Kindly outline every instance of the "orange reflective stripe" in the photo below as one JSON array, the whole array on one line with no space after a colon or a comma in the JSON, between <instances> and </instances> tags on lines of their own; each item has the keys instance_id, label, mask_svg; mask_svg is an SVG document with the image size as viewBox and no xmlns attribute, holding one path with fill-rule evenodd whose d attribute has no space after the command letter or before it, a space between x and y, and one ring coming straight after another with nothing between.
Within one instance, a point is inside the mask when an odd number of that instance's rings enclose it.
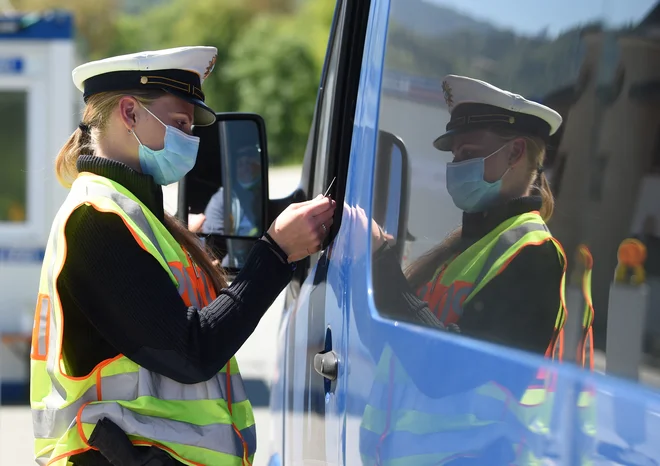
<instances>
[{"instance_id":1,"label":"orange reflective stripe","mask_svg":"<svg viewBox=\"0 0 660 466\"><path fill-rule=\"evenodd\" d=\"M581 289L584 301L583 317L582 324L583 333L577 349L577 363L583 367L589 368L592 372L594 368L593 353L593 322L595 314L591 294L591 275L593 267L593 257L589 249L586 245L580 245L578 249L584 268L582 278Z\"/></svg>"},{"instance_id":2,"label":"orange reflective stripe","mask_svg":"<svg viewBox=\"0 0 660 466\"><path fill-rule=\"evenodd\" d=\"M50 297L46 294L39 294L38 296L33 327L31 346L31 358L37 360L46 361L48 356L51 318L51 306Z\"/></svg>"}]
</instances>

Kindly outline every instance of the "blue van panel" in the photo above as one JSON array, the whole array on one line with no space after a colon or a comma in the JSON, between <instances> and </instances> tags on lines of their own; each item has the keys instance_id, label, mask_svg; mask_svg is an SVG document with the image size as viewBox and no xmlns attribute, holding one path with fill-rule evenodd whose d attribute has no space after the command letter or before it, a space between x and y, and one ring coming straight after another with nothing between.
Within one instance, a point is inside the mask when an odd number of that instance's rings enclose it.
<instances>
[{"instance_id":1,"label":"blue van panel","mask_svg":"<svg viewBox=\"0 0 660 466\"><path fill-rule=\"evenodd\" d=\"M317 412L325 413L325 454L329 463L335 458L332 450L340 442L339 465L363 464L359 452L375 448L380 440L361 425L367 401L393 412L415 406L420 414L451 414L443 400L452 399L467 407L481 402L465 387L477 387L491 380L513 395L509 402L516 403L515 396L526 388L541 369L555 378L552 418L547 435L532 438L539 460L547 460L555 464L615 463L622 464L660 464L660 445L653 437L660 428L660 394L640 385L599 374L585 372L570 364L558 364L522 351L382 318L376 310L372 294L370 241L359 223L345 217L330 251L326 281L325 320L343 323L343 331L333 333L334 347L340 357L339 375L334 392L336 399L326 397L326 406ZM369 219L372 212L376 141L390 1L372 1L356 111L345 199L346 205L362 208ZM384 458L399 455L414 444L428 454L450 450L467 459L476 452L487 455L487 464L511 464L509 453L498 445L519 442L521 431L518 420L505 418L486 429L468 430L446 428L442 435L414 436L405 431L391 432L388 437L389 450L381 452ZM299 300L289 312L298 318L288 322L296 327L295 339L288 339L289 326L283 331L282 352L294 355L291 369L303 374L309 359L306 355L309 301L313 292L315 268L304 285ZM385 346L391 346L395 354L407 353L405 371L416 376L406 393L384 394L375 383L375 369ZM314 388L297 379L286 387L286 377L279 377L272 392L281 400L292 393L292 404L283 408L290 413L309 415L315 409L303 402L321 399L322 393L310 393ZM302 458L304 432L285 430L278 450L291 447L282 461L287 462ZM580 416L577 399L582 390L594 393L595 426L589 426ZM271 461L282 460L276 454ZM423 90L434 94L434 88ZM326 409L334 402L331 412Z\"/></svg>"}]
</instances>

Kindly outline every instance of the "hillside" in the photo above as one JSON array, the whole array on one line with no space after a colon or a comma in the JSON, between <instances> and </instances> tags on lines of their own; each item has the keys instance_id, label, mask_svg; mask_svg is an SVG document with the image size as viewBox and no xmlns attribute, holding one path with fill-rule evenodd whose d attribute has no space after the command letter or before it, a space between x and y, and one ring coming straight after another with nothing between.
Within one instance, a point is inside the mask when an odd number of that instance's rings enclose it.
<instances>
[{"instance_id":1,"label":"hillside","mask_svg":"<svg viewBox=\"0 0 660 466\"><path fill-rule=\"evenodd\" d=\"M488 81L497 86L506 88L538 100L548 93L575 82L582 62L583 52L581 33L586 24L569 30L552 39L541 34L536 37L519 35L509 30L499 29L486 22L476 20L464 14L420 0L407 0L404 8L403 2L395 2L395 20L390 24L386 69L439 80L448 73L460 74ZM614 69L618 58L615 53L606 54L607 69Z\"/></svg>"},{"instance_id":2,"label":"hillside","mask_svg":"<svg viewBox=\"0 0 660 466\"><path fill-rule=\"evenodd\" d=\"M412 30L423 36L437 37L460 31L469 31L483 33L488 33L494 31L495 27L485 22L479 21L449 8L441 6L422 0L393 1L391 9L391 17L396 18L399 25L405 28Z\"/></svg>"}]
</instances>

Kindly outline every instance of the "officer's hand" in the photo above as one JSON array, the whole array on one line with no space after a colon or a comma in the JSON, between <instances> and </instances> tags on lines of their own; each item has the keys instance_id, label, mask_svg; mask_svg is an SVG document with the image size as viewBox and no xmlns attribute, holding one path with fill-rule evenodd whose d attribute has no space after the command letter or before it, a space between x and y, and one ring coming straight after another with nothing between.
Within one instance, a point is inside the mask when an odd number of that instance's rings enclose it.
<instances>
[{"instance_id":1,"label":"officer's hand","mask_svg":"<svg viewBox=\"0 0 660 466\"><path fill-rule=\"evenodd\" d=\"M292 204L281 213L269 228L268 232L273 239L288 256L289 262L296 262L320 250L323 242L333 222L333 217L336 205L335 201L327 197L320 195L316 198L305 202Z\"/></svg>"},{"instance_id":2,"label":"officer's hand","mask_svg":"<svg viewBox=\"0 0 660 466\"><path fill-rule=\"evenodd\" d=\"M366 239L368 234L371 234L371 249L372 253L376 251L386 242L391 242L395 239L392 235L384 233L378 224L373 219L369 219L363 209L358 206L352 207L344 203L343 221L348 221L352 222L357 231L355 231L355 239L354 248L358 254L363 252L361 250L365 248Z\"/></svg>"},{"instance_id":3,"label":"officer's hand","mask_svg":"<svg viewBox=\"0 0 660 466\"><path fill-rule=\"evenodd\" d=\"M192 232L196 232L200 231L206 219L204 213L198 214L189 214L188 219L188 229Z\"/></svg>"}]
</instances>

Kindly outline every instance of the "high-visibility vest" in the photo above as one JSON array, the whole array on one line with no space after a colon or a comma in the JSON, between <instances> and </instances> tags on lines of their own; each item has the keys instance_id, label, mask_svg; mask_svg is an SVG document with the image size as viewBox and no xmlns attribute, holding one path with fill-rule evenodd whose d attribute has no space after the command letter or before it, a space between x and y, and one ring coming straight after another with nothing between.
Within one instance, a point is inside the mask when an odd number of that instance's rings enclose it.
<instances>
[{"instance_id":1,"label":"high-visibility vest","mask_svg":"<svg viewBox=\"0 0 660 466\"><path fill-rule=\"evenodd\" d=\"M584 269L582 275L581 286L584 303L582 326L582 334L577 351L576 363L589 371L594 371L593 323L595 314L591 291L591 283L593 264L593 256L586 245L580 245L578 249ZM580 445L582 449L581 465L592 464L590 457L595 451L596 439L596 394L595 389L590 382L581 387L577 401L579 429L581 433Z\"/></svg>"},{"instance_id":2,"label":"high-visibility vest","mask_svg":"<svg viewBox=\"0 0 660 466\"><path fill-rule=\"evenodd\" d=\"M585 368L593 371L594 366L593 329L594 312L593 303L591 292L591 283L593 264L593 258L588 248L584 245L580 245L579 249L584 267L584 271L582 277L581 286L584 302L582 329L582 337L579 344L576 361Z\"/></svg>"},{"instance_id":3,"label":"high-visibility vest","mask_svg":"<svg viewBox=\"0 0 660 466\"><path fill-rule=\"evenodd\" d=\"M426 466L445 464L461 457L473 457L493 442L505 438L511 446L517 464L530 464L530 458L540 457L547 443L552 407L553 378L549 371L539 370L536 382L532 383L518 401L508 390L495 382L488 382L472 390L438 399L427 397L416 388L389 346L386 346L376 367L375 381L362 419L360 445L363 465L395 466L411 464ZM563 326L566 317L565 298L566 258L562 247L552 236L538 212L530 212L509 219L439 269L431 283L421 290L420 297L431 304L430 308L444 324L457 322L466 303L472 300L485 285L502 271L524 247L551 241L555 244L558 256L564 268L559 293L560 303L555 324L555 331L546 351L546 358L561 359ZM460 432L461 443L457 444L456 432Z\"/></svg>"},{"instance_id":4,"label":"high-visibility vest","mask_svg":"<svg viewBox=\"0 0 660 466\"><path fill-rule=\"evenodd\" d=\"M35 460L40 465L66 466L70 456L90 450L88 441L99 419L108 418L124 431L135 446L158 446L185 465L221 465L242 466L251 464L256 448L256 433L252 408L245 391L237 362L233 356L217 375L205 382L194 384L183 384L146 369L122 355L103 361L86 376L74 377L69 374L65 356L62 352L64 319L56 282L66 257L65 225L72 212L84 203L98 210L119 215L142 248L161 264L187 306L204 307L217 297L210 278L197 266L152 212L124 187L108 179L89 173L81 173L74 182L67 198L54 219L42 268L33 333L31 359L31 403L35 441ZM90 263L90 267L104 265Z\"/></svg>"}]
</instances>

